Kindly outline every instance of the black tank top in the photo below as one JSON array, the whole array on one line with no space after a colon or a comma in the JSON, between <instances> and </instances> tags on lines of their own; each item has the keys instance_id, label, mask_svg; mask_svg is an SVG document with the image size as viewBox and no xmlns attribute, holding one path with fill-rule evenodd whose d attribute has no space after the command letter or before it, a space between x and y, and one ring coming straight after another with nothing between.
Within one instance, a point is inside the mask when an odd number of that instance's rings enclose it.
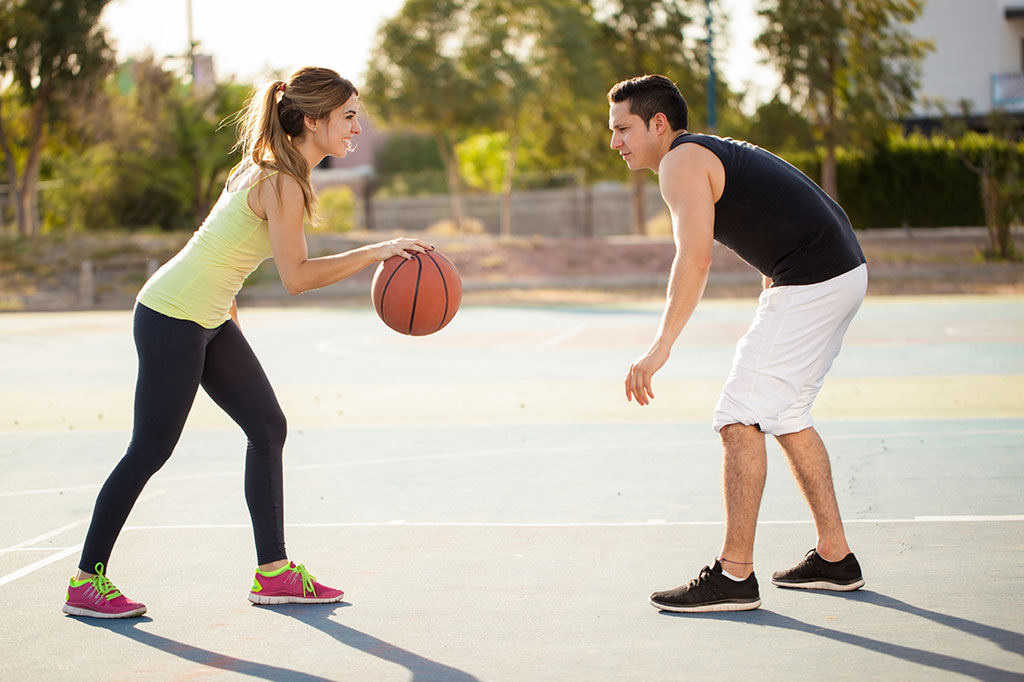
<instances>
[{"instance_id":1,"label":"black tank top","mask_svg":"<svg viewBox=\"0 0 1024 682\"><path fill-rule=\"evenodd\" d=\"M683 143L695 143L712 151L722 163L725 171L725 187L722 195L715 205L714 238L737 253L743 259L772 280L773 286L814 284L838 276L866 262L849 220L842 208L803 173L777 156L746 142L702 134L684 133L672 141L671 150Z\"/></svg>"}]
</instances>

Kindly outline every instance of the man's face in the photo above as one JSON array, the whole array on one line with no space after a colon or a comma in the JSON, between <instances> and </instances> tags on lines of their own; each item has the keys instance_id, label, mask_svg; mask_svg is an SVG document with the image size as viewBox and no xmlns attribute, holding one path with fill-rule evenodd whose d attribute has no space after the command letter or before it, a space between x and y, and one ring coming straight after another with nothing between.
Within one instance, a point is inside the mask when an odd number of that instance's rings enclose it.
<instances>
[{"instance_id":1,"label":"man's face","mask_svg":"<svg viewBox=\"0 0 1024 682\"><path fill-rule=\"evenodd\" d=\"M656 137L640 117L630 112L629 100L621 102L614 102L610 104L609 127L612 131L611 148L619 152L631 170L637 170L646 168L654 169L657 162L656 145Z\"/></svg>"}]
</instances>

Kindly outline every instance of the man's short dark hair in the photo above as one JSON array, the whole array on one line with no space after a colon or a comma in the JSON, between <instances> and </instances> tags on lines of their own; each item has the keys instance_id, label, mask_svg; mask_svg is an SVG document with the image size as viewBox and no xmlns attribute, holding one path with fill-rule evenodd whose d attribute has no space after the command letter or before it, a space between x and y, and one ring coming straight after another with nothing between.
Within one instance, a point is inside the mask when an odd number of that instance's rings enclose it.
<instances>
[{"instance_id":1,"label":"man's short dark hair","mask_svg":"<svg viewBox=\"0 0 1024 682\"><path fill-rule=\"evenodd\" d=\"M673 130L681 131L688 129L688 109L686 101L674 83L669 79L660 75L645 75L618 82L608 93L609 103L629 101L630 112L640 117L648 128L651 119L659 112L664 114Z\"/></svg>"}]
</instances>

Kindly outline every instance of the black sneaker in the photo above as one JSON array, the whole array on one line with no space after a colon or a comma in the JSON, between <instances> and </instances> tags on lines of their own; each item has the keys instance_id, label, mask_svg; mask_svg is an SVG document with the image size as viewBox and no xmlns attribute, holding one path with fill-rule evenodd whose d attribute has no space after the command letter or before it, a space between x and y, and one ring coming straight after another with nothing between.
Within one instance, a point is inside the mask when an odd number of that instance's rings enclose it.
<instances>
[{"instance_id":1,"label":"black sneaker","mask_svg":"<svg viewBox=\"0 0 1024 682\"><path fill-rule=\"evenodd\" d=\"M716 560L713 567L704 567L698 576L687 584L671 590L653 593L650 598L651 606L666 611L688 613L753 610L761 605L757 581L753 573L743 581L735 581L723 575L720 562Z\"/></svg>"},{"instance_id":2,"label":"black sneaker","mask_svg":"<svg viewBox=\"0 0 1024 682\"><path fill-rule=\"evenodd\" d=\"M812 548L798 565L788 570L773 573L771 580L772 584L778 587L841 591L854 591L865 584L858 561L852 553L837 562L827 562Z\"/></svg>"}]
</instances>

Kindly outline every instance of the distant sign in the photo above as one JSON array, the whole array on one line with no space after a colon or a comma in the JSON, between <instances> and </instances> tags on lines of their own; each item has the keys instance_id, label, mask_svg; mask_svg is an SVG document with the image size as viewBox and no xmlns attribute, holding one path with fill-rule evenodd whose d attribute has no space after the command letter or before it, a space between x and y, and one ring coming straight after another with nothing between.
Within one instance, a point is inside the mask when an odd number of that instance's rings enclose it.
<instances>
[{"instance_id":1,"label":"distant sign","mask_svg":"<svg viewBox=\"0 0 1024 682\"><path fill-rule=\"evenodd\" d=\"M1024 73L1019 72L992 74L992 95L993 107L1011 111L1024 111Z\"/></svg>"}]
</instances>

